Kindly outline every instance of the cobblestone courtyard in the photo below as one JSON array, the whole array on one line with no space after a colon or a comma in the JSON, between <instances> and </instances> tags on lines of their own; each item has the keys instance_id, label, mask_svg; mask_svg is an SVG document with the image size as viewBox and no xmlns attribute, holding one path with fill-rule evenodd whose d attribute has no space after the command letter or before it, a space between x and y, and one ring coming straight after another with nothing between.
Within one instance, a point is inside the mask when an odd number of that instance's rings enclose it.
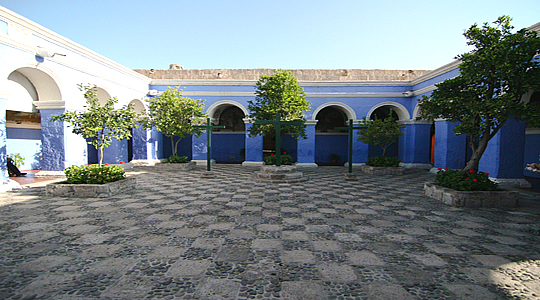
<instances>
[{"instance_id":1,"label":"cobblestone courtyard","mask_svg":"<svg viewBox=\"0 0 540 300\"><path fill-rule=\"evenodd\" d=\"M524 206L516 210L480 209L458 209L449 207L423 196L423 183L434 179L434 174L421 170L408 170L404 176L370 176L357 173L359 182L343 181L344 167L320 167L316 169L301 169L311 180L302 183L273 185L249 181L249 177L257 168L218 164L213 169L216 179L201 179L202 167L190 172L159 172L153 167L137 167L127 172L138 179L137 190L107 198L68 198L46 197L43 186L0 194L0 299L135 299L157 298L174 299L540 299L540 209L540 194L528 192L521 194Z\"/></svg>"}]
</instances>

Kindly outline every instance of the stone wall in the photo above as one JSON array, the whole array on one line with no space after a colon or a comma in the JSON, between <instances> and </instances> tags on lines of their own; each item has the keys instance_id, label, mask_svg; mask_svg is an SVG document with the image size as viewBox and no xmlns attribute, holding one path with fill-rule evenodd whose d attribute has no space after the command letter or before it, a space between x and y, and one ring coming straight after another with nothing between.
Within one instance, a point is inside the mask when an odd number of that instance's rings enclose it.
<instances>
[{"instance_id":1,"label":"stone wall","mask_svg":"<svg viewBox=\"0 0 540 300\"><path fill-rule=\"evenodd\" d=\"M356 69L293 69L291 73L300 81L409 81L430 72L432 70L386 70L374 69L370 70ZM152 79L168 79L191 80L249 80L258 81L261 75L273 75L273 69L178 69L163 69L159 70L135 69L133 70Z\"/></svg>"}]
</instances>

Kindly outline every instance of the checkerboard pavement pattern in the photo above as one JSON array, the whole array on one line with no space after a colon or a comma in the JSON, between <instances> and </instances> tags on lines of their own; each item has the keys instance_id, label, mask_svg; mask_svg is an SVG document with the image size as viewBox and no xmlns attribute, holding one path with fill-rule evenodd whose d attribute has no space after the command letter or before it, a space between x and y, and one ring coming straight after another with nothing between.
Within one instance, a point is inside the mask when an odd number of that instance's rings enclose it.
<instances>
[{"instance_id":1,"label":"checkerboard pavement pattern","mask_svg":"<svg viewBox=\"0 0 540 300\"><path fill-rule=\"evenodd\" d=\"M299 169L311 180L296 184L253 183L249 178L257 168L234 165L217 165L213 167L216 178L200 179L205 170L201 167L189 172L162 172L152 167L136 167L127 173L137 179L137 190L107 198L70 198L46 197L44 188L36 187L0 194L0 260L0 299L369 299L540 299L540 210L525 207L515 210L452 208L423 196L423 183L435 179L428 171L411 169L401 176L373 176L356 173L358 182L343 181L344 167L326 167ZM540 201L537 193L523 193L529 201Z\"/></svg>"}]
</instances>

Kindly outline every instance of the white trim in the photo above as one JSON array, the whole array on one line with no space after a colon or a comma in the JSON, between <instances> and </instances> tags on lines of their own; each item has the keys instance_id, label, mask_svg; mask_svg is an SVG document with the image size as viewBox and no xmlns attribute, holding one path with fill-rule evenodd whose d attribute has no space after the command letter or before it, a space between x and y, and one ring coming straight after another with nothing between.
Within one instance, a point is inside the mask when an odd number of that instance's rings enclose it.
<instances>
[{"instance_id":1,"label":"white trim","mask_svg":"<svg viewBox=\"0 0 540 300\"><path fill-rule=\"evenodd\" d=\"M462 61L456 60L436 69L428 73L411 80L411 85L416 85L420 83L434 78L449 72L457 68L458 68Z\"/></svg>"},{"instance_id":2,"label":"white trim","mask_svg":"<svg viewBox=\"0 0 540 300\"><path fill-rule=\"evenodd\" d=\"M39 123L34 123L24 122L19 124L14 121L7 121L5 124L6 128L12 128L31 129L41 129L41 124Z\"/></svg>"},{"instance_id":3,"label":"white trim","mask_svg":"<svg viewBox=\"0 0 540 300\"><path fill-rule=\"evenodd\" d=\"M208 85L213 86L255 86L257 80L231 80L209 79L152 79L150 85L166 86L199 85L204 86ZM299 81L299 86L330 86L334 87L357 86L411 86L411 81Z\"/></svg>"},{"instance_id":4,"label":"white trim","mask_svg":"<svg viewBox=\"0 0 540 300\"><path fill-rule=\"evenodd\" d=\"M337 102L328 102L323 104L318 107L313 111L311 120L317 120L316 117L319 112L323 109L328 107L332 107L332 106L340 108L346 114L347 118L348 119L357 120L356 112L349 106L343 103Z\"/></svg>"},{"instance_id":5,"label":"white trim","mask_svg":"<svg viewBox=\"0 0 540 300\"><path fill-rule=\"evenodd\" d=\"M318 168L318 165L315 163L295 163L294 166L302 168Z\"/></svg>"},{"instance_id":6,"label":"white trim","mask_svg":"<svg viewBox=\"0 0 540 300\"><path fill-rule=\"evenodd\" d=\"M44 109L65 109L65 101L61 100L50 100L46 101L33 101L33 105L39 110Z\"/></svg>"},{"instance_id":7,"label":"white trim","mask_svg":"<svg viewBox=\"0 0 540 300\"><path fill-rule=\"evenodd\" d=\"M377 104L370 109L367 114L366 118L370 118L373 113L377 108L385 106L391 106L394 108L399 108L395 111L398 116L400 121L411 120L410 115L406 107L399 103L390 101L385 101L387 102L382 102Z\"/></svg>"},{"instance_id":8,"label":"white trim","mask_svg":"<svg viewBox=\"0 0 540 300\"><path fill-rule=\"evenodd\" d=\"M260 162L258 161L244 161L243 163L242 161L242 166L251 167L259 167L263 165L264 164L261 160Z\"/></svg>"}]
</instances>

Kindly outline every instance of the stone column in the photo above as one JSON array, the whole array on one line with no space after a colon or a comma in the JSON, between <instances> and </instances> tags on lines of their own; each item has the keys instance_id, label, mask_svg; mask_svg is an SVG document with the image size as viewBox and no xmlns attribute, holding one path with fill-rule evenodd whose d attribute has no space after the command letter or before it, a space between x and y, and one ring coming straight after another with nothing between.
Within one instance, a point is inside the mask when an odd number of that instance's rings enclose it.
<instances>
[{"instance_id":1,"label":"stone column","mask_svg":"<svg viewBox=\"0 0 540 300\"><path fill-rule=\"evenodd\" d=\"M411 121L407 122L399 122L405 125L405 134L400 137L399 142L399 157L404 165L410 167L416 167L428 169L432 168L430 161L430 151L431 137L430 135L431 123L423 121Z\"/></svg>"},{"instance_id":2,"label":"stone column","mask_svg":"<svg viewBox=\"0 0 540 300\"><path fill-rule=\"evenodd\" d=\"M530 185L524 178L524 167L525 133L526 127L525 122L517 121L510 117L496 135L490 140L486 149L479 163L479 171L488 172L490 177L503 186L513 186L530 187Z\"/></svg>"},{"instance_id":3,"label":"stone column","mask_svg":"<svg viewBox=\"0 0 540 300\"><path fill-rule=\"evenodd\" d=\"M7 96L0 94L0 191L4 190L2 186L8 183L9 177L7 170L7 141L6 118L6 109L5 109L7 102Z\"/></svg>"},{"instance_id":4,"label":"stone column","mask_svg":"<svg viewBox=\"0 0 540 300\"><path fill-rule=\"evenodd\" d=\"M241 164L244 166L261 166L263 163L263 135L258 135L254 137L249 137L249 130L253 124L252 125L253 120L249 118L244 118L245 126L245 161Z\"/></svg>"},{"instance_id":5,"label":"stone column","mask_svg":"<svg viewBox=\"0 0 540 300\"><path fill-rule=\"evenodd\" d=\"M315 162L315 137L316 139L315 130L316 124L319 120L308 120L305 122L306 128L305 127L307 139L299 138L297 144L297 166L302 167L319 167Z\"/></svg>"},{"instance_id":6,"label":"stone column","mask_svg":"<svg viewBox=\"0 0 540 300\"><path fill-rule=\"evenodd\" d=\"M459 169L465 168L466 160L467 141L465 134L457 136L453 130L457 124L442 120L435 121L435 149L434 154L435 156L434 169L440 168Z\"/></svg>"}]
</instances>

